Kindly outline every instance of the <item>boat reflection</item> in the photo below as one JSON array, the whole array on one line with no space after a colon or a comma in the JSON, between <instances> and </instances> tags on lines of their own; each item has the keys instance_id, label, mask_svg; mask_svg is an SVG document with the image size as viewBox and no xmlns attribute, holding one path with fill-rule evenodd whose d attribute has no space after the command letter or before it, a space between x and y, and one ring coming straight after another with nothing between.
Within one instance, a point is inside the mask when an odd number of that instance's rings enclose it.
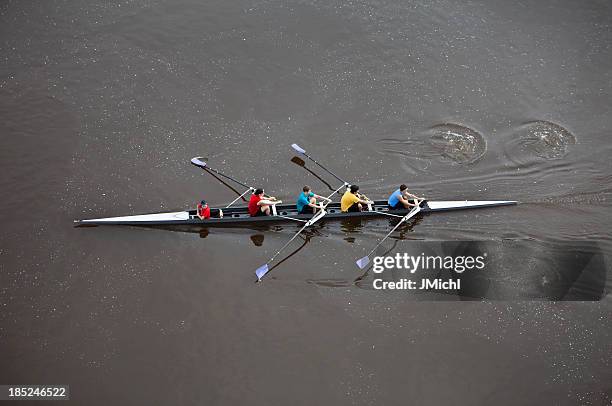
<instances>
[{"instance_id":1,"label":"boat reflection","mask_svg":"<svg viewBox=\"0 0 612 406\"><path fill-rule=\"evenodd\" d=\"M200 225L155 225L125 226L132 227L154 229L174 232L198 234L203 239L211 237L217 234L225 234L230 233L238 235L248 235L255 246L262 246L265 238L265 233L291 231L299 229L299 224L287 223L289 224L272 223L274 224L256 224L249 226L240 225L232 226L207 228ZM335 221L317 223L303 233L312 235L323 235L323 231L332 234L340 233L344 235L343 239L350 243L354 243L359 234L365 229L375 227L381 223L385 224L379 229L389 229L395 226L399 220L395 218L362 218L354 217ZM416 216L399 228L390 238L400 240L409 239L409 234L415 226L422 221L422 216Z\"/></svg>"},{"instance_id":2,"label":"boat reflection","mask_svg":"<svg viewBox=\"0 0 612 406\"><path fill-rule=\"evenodd\" d=\"M421 287L424 280L460 280L460 289L417 289L401 292L417 296L425 300L458 300L465 301L484 300L597 301L605 297L607 288L607 267L602 249L597 242L591 241L424 241L413 241L396 250L397 241L384 253L377 255L392 257L399 253L414 256L452 258L470 258L483 257L485 265L481 270L474 269L457 272L451 268L437 267L409 272L405 269L386 269L381 273L374 273L372 265L360 276L354 280L355 287L373 291L375 279L393 283L408 278ZM400 292L393 290L378 290L379 294L391 294Z\"/></svg>"},{"instance_id":3,"label":"boat reflection","mask_svg":"<svg viewBox=\"0 0 612 406\"><path fill-rule=\"evenodd\" d=\"M316 178L323 183L328 187L330 191L334 191L335 189L326 181L316 173L307 167L305 161L300 158L296 156L294 156L291 160L291 162L301 167Z\"/></svg>"},{"instance_id":4,"label":"boat reflection","mask_svg":"<svg viewBox=\"0 0 612 406\"><path fill-rule=\"evenodd\" d=\"M353 234L358 232L362 230L366 222L363 218L346 218L341 220L340 227L341 231L345 234ZM355 243L355 237L350 235L344 236L344 240L350 243Z\"/></svg>"},{"instance_id":5,"label":"boat reflection","mask_svg":"<svg viewBox=\"0 0 612 406\"><path fill-rule=\"evenodd\" d=\"M365 282L362 282L368 275L372 267L370 265L363 274L352 280L328 278L324 279L308 279L307 283L326 287L349 287L353 285L362 288L367 289ZM380 256L386 256L395 250L399 241L409 239L409 234L418 223L422 222L422 217L414 217L408 222L397 229L395 234L390 237L393 242L389 248L383 252L379 253ZM358 219L346 219L341 222L340 227L341 231L345 233L354 233L359 231L374 220ZM388 229L392 229L400 219L388 218ZM345 241L352 243L356 240L354 236L344 237Z\"/></svg>"},{"instance_id":6,"label":"boat reflection","mask_svg":"<svg viewBox=\"0 0 612 406\"><path fill-rule=\"evenodd\" d=\"M263 245L264 239L265 238L264 234L253 234L255 235L251 235L250 238L254 245L260 247Z\"/></svg>"},{"instance_id":7,"label":"boat reflection","mask_svg":"<svg viewBox=\"0 0 612 406\"><path fill-rule=\"evenodd\" d=\"M303 240L301 245L297 247L297 248L282 259L277 262L268 270L266 278L276 279L271 273L279 266L287 260L296 254L306 246L310 241L312 237L318 234L315 230L307 230L302 234L298 236ZM257 279L255 283L259 282Z\"/></svg>"},{"instance_id":8,"label":"boat reflection","mask_svg":"<svg viewBox=\"0 0 612 406\"><path fill-rule=\"evenodd\" d=\"M265 235L260 233L255 233L257 234L253 234L249 237L254 246L260 247L263 246ZM200 238L207 238L210 234L210 230L208 229L201 229L199 233Z\"/></svg>"},{"instance_id":9,"label":"boat reflection","mask_svg":"<svg viewBox=\"0 0 612 406\"><path fill-rule=\"evenodd\" d=\"M346 235L343 239L350 243L354 243L356 239L351 234L355 234L361 232L362 229L371 227L373 222L377 221L386 223L389 230L393 228L400 220L399 218L395 218L387 217L389 218L376 219L378 220L359 218L346 218L341 220L340 225L341 231ZM416 216L404 225L400 226L396 232L391 238L400 240L407 239L407 234L412 231L413 228L422 221L423 217L421 216Z\"/></svg>"}]
</instances>

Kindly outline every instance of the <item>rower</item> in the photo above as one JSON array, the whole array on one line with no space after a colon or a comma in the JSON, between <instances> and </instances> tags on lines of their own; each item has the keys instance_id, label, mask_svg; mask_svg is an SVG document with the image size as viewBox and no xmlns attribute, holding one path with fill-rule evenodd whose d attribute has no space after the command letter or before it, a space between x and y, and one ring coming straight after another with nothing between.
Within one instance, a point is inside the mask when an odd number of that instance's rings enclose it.
<instances>
[{"instance_id":1,"label":"rower","mask_svg":"<svg viewBox=\"0 0 612 406\"><path fill-rule=\"evenodd\" d=\"M388 200L388 206L389 210L397 210L408 209L416 206L420 204L423 199L409 192L407 187L404 183L400 187L391 194ZM415 203L409 202L411 197Z\"/></svg>"},{"instance_id":2,"label":"rower","mask_svg":"<svg viewBox=\"0 0 612 406\"><path fill-rule=\"evenodd\" d=\"M221 209L211 209L208 205L205 200L201 200L201 201L197 206L197 216L202 220L208 219L212 217L215 218L223 218L223 213Z\"/></svg>"},{"instance_id":3,"label":"rower","mask_svg":"<svg viewBox=\"0 0 612 406\"><path fill-rule=\"evenodd\" d=\"M322 205L317 205L317 199L326 200L331 202L331 200L325 197L316 194L312 192L310 186L303 186L303 192L299 196L296 203L298 214L316 214L317 209L323 209Z\"/></svg>"},{"instance_id":4,"label":"rower","mask_svg":"<svg viewBox=\"0 0 612 406\"><path fill-rule=\"evenodd\" d=\"M269 206L279 203L275 197L271 196L265 196L262 188L257 188L251 196L248 206L248 211L251 217L262 216L269 216L271 211Z\"/></svg>"},{"instance_id":5,"label":"rower","mask_svg":"<svg viewBox=\"0 0 612 406\"><path fill-rule=\"evenodd\" d=\"M369 200L363 199L361 195L358 192L359 186L355 185L351 185L349 190L345 192L341 199L341 211L346 213L347 212L358 212L362 211L364 205L371 205L373 202Z\"/></svg>"}]
</instances>

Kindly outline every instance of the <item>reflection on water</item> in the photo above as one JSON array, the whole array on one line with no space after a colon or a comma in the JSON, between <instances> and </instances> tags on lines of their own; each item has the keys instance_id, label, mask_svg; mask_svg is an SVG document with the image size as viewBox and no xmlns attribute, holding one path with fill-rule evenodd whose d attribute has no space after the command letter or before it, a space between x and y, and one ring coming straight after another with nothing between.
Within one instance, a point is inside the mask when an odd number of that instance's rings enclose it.
<instances>
[{"instance_id":1,"label":"reflection on water","mask_svg":"<svg viewBox=\"0 0 612 406\"><path fill-rule=\"evenodd\" d=\"M404 249L395 253L395 245L380 256L394 256L402 251L410 256L466 258L482 256L485 260L485 267L481 270L472 269L458 273L453 270L440 267L425 269L421 268L413 273L399 268L386 269L381 273L373 273L371 265L364 274L355 280L355 287L374 291L373 281L379 279L386 281L398 281L404 278L416 281L417 286L421 286L422 281L440 278L444 280L451 278L461 279L460 289L435 290L431 289L404 291L400 293L416 295L431 292L454 296L459 300L515 300L596 301L602 299L606 293L607 267L604 254L598 243L590 241L573 242L563 241L502 241L498 242L486 241L452 241L447 242L415 241L404 244ZM391 294L399 292L386 290L380 294Z\"/></svg>"},{"instance_id":2,"label":"reflection on water","mask_svg":"<svg viewBox=\"0 0 612 406\"><path fill-rule=\"evenodd\" d=\"M355 242L355 237L350 234L359 232L362 230L367 221L362 218L346 218L341 220L340 225L341 230L345 235L344 240L352 244Z\"/></svg>"},{"instance_id":3,"label":"reflection on water","mask_svg":"<svg viewBox=\"0 0 612 406\"><path fill-rule=\"evenodd\" d=\"M342 287L344 288L349 287L352 285L350 281L343 279L309 279L305 281L310 284L326 287L333 288Z\"/></svg>"},{"instance_id":4,"label":"reflection on water","mask_svg":"<svg viewBox=\"0 0 612 406\"><path fill-rule=\"evenodd\" d=\"M326 185L329 190L332 191L336 190L336 189L332 187L329 183L315 172L306 166L306 162L300 158L296 156L295 156L291 159L291 163L292 162L306 170L306 171L320 181L325 185Z\"/></svg>"},{"instance_id":5,"label":"reflection on water","mask_svg":"<svg viewBox=\"0 0 612 406\"><path fill-rule=\"evenodd\" d=\"M344 236L344 240L350 243L355 243L355 236L351 234L357 234L363 231L366 226L369 231L374 223L383 223L388 225L388 228L383 227L382 230L391 230L400 220L400 218L390 217L382 217L377 219L355 218L345 218L340 221L340 229ZM407 238L407 234L412 231L413 228L422 221L424 215L417 215L408 222L399 227L391 238L402 240Z\"/></svg>"},{"instance_id":6,"label":"reflection on water","mask_svg":"<svg viewBox=\"0 0 612 406\"><path fill-rule=\"evenodd\" d=\"M265 238L264 234L255 234L250 236L250 238L254 245L259 247L263 245L264 239Z\"/></svg>"},{"instance_id":7,"label":"reflection on water","mask_svg":"<svg viewBox=\"0 0 612 406\"><path fill-rule=\"evenodd\" d=\"M292 257L300 251L309 243L311 239L315 234L314 232L305 232L297 237L302 240L302 244L301 244L295 249L272 266L270 268L267 274L267 278L275 279L273 275L271 275L274 270L290 258Z\"/></svg>"},{"instance_id":8,"label":"reflection on water","mask_svg":"<svg viewBox=\"0 0 612 406\"><path fill-rule=\"evenodd\" d=\"M375 254L384 256L393 251L394 251L399 241L408 239L408 233L412 232L413 228L422 221L423 216L417 216L412 218L406 223L399 227L391 237L386 241L392 241L390 248L384 248L387 244L383 244L377 248ZM306 282L313 284L328 287L345 287L354 284L358 287L369 272L370 266L362 275L358 277L352 282L342 279L310 279ZM347 233L354 232L361 229L368 221L362 219L359 223L360 227L355 227L357 218L352 220L346 219L341 222L341 229L343 233ZM386 221L389 230L395 226L400 219L390 218ZM355 243L355 237L344 237L343 239L351 243ZM381 233L380 238L385 236ZM373 223L374 219L369 221Z\"/></svg>"}]
</instances>

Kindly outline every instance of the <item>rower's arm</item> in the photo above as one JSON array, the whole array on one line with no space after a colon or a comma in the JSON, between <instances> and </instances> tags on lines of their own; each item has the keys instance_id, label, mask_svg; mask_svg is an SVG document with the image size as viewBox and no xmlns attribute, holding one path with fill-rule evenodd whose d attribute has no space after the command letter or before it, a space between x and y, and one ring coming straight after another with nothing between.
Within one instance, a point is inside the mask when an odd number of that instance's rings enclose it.
<instances>
[{"instance_id":1,"label":"rower's arm","mask_svg":"<svg viewBox=\"0 0 612 406\"><path fill-rule=\"evenodd\" d=\"M411 205L410 201L407 199L402 195L400 195L398 199L399 201L405 205L408 204L406 205ZM410 196L412 196L411 194Z\"/></svg>"},{"instance_id":2,"label":"rower's arm","mask_svg":"<svg viewBox=\"0 0 612 406\"><path fill-rule=\"evenodd\" d=\"M257 203L259 206L264 205L272 205L281 203L282 202L275 199L274 200L262 199Z\"/></svg>"},{"instance_id":3,"label":"rower's arm","mask_svg":"<svg viewBox=\"0 0 612 406\"><path fill-rule=\"evenodd\" d=\"M318 199L321 199L331 202L332 200L324 196L322 196L315 194L314 197Z\"/></svg>"},{"instance_id":4,"label":"rower's arm","mask_svg":"<svg viewBox=\"0 0 612 406\"><path fill-rule=\"evenodd\" d=\"M422 200L422 199L419 198L415 196L414 195L413 199L415 203L413 203L409 200L404 198L405 197L400 197L399 199L402 203L411 207L415 207L419 205Z\"/></svg>"}]
</instances>

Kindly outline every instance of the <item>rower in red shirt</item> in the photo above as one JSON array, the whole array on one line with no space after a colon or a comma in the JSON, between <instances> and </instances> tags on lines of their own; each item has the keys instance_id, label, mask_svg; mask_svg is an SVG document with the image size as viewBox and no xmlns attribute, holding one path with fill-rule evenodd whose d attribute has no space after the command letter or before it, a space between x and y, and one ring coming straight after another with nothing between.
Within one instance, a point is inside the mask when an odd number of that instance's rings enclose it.
<instances>
[{"instance_id":1,"label":"rower in red shirt","mask_svg":"<svg viewBox=\"0 0 612 406\"><path fill-rule=\"evenodd\" d=\"M265 196L262 188L257 188L251 196L248 206L249 215L253 217L258 216L270 216L270 206L278 201L274 196Z\"/></svg>"},{"instance_id":2,"label":"rower in red shirt","mask_svg":"<svg viewBox=\"0 0 612 406\"><path fill-rule=\"evenodd\" d=\"M223 218L223 214L222 210L218 209L210 209L205 200L202 200L197 206L197 216L202 220L208 219L212 217L217 218Z\"/></svg>"}]
</instances>

